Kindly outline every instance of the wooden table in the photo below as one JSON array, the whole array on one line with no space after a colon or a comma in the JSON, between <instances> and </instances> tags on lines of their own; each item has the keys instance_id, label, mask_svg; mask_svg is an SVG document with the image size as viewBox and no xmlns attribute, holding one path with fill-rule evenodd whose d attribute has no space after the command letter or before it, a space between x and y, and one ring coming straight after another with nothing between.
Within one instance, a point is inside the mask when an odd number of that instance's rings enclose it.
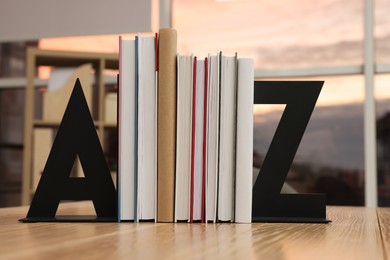
<instances>
[{"instance_id":1,"label":"wooden table","mask_svg":"<svg viewBox=\"0 0 390 260\"><path fill-rule=\"evenodd\" d=\"M265 223L243 224L194 224L180 223L176 224L148 223L42 223L21 223L17 220L26 216L28 207L0 208L0 259L115 259L119 258L128 259L273 259L385 259L390 256L390 209L374 209L359 207L328 207L326 216L334 222L328 224L285 224ZM65 203L61 204L58 214L90 214L94 212L90 203Z\"/></svg>"}]
</instances>

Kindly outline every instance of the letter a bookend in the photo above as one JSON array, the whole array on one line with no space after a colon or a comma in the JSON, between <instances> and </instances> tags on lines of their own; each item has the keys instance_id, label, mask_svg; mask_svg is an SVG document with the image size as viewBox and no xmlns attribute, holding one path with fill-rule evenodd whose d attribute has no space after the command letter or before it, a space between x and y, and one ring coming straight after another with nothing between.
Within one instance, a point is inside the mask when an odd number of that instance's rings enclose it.
<instances>
[{"instance_id":1,"label":"letter a bookend","mask_svg":"<svg viewBox=\"0 0 390 260\"><path fill-rule=\"evenodd\" d=\"M58 131L31 204L26 218L20 220L23 222L102 222L117 221L117 193L111 177L109 169L104 157L103 152L79 79L77 79ZM61 200L92 200L96 212L96 216L56 216L57 209ZM78 155L84 172L85 178L69 177L72 168L77 155Z\"/></svg>"},{"instance_id":2,"label":"letter a bookend","mask_svg":"<svg viewBox=\"0 0 390 260\"><path fill-rule=\"evenodd\" d=\"M329 222L326 218L326 198L324 194L281 194L280 192L288 173L310 118L323 85L324 81L255 81L254 86L254 104L286 104L286 106L271 143L256 181L253 188L252 213L252 218L253 222L288 222L311 223L325 223Z\"/></svg>"}]
</instances>

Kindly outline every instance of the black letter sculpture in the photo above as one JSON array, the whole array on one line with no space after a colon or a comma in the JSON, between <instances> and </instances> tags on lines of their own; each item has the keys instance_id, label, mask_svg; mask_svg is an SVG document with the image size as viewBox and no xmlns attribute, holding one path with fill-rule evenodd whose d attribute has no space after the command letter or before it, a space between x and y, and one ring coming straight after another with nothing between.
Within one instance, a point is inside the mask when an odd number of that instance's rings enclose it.
<instances>
[{"instance_id":1,"label":"black letter sculpture","mask_svg":"<svg viewBox=\"0 0 390 260\"><path fill-rule=\"evenodd\" d=\"M79 79L77 79L47 161L26 218L21 220L24 222L69 222L92 221L100 222L113 221L117 221L117 193L108 168L103 152ZM96 212L96 216L56 216L57 209L61 200L92 200ZM69 177L73 164L78 154L84 172L85 178Z\"/></svg>"},{"instance_id":2,"label":"black letter sculpture","mask_svg":"<svg viewBox=\"0 0 390 260\"><path fill-rule=\"evenodd\" d=\"M254 104L286 104L286 106L256 181L253 188L252 215L253 222L305 222L326 223L326 198L324 194L280 194L283 185L314 108L324 82L318 81L256 81L254 87Z\"/></svg>"}]
</instances>

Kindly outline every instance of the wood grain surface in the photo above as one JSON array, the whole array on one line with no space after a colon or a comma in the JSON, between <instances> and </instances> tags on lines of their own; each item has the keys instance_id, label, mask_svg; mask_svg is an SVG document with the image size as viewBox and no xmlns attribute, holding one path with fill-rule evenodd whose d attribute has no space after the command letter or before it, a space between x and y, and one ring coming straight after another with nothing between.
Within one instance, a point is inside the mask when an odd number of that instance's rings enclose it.
<instances>
[{"instance_id":1,"label":"wood grain surface","mask_svg":"<svg viewBox=\"0 0 390 260\"><path fill-rule=\"evenodd\" d=\"M333 222L329 224L308 224L266 223L236 224L136 223L21 223L17 220L25 216L29 207L0 208L0 259L243 259L384 259L389 255L390 235L390 209L374 209L359 207L328 207L328 217ZM75 215L94 214L92 203L88 202L79 203L62 203L57 214Z\"/></svg>"},{"instance_id":2,"label":"wood grain surface","mask_svg":"<svg viewBox=\"0 0 390 260\"><path fill-rule=\"evenodd\" d=\"M381 236L384 249L384 253L387 259L389 259L390 255L390 208L378 208L377 210L379 226L380 226Z\"/></svg>"}]
</instances>

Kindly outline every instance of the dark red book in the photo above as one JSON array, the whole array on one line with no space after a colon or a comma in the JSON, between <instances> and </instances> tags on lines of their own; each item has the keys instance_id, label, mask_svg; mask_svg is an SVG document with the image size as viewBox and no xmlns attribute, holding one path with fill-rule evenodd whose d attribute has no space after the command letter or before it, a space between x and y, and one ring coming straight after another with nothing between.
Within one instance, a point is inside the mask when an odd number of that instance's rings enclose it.
<instances>
[{"instance_id":1,"label":"dark red book","mask_svg":"<svg viewBox=\"0 0 390 260\"><path fill-rule=\"evenodd\" d=\"M156 71L157 73L159 69L158 65L159 67L159 54L158 56L159 52L158 37L158 33L155 33L155 51L156 55L155 56L155 61Z\"/></svg>"}]
</instances>

